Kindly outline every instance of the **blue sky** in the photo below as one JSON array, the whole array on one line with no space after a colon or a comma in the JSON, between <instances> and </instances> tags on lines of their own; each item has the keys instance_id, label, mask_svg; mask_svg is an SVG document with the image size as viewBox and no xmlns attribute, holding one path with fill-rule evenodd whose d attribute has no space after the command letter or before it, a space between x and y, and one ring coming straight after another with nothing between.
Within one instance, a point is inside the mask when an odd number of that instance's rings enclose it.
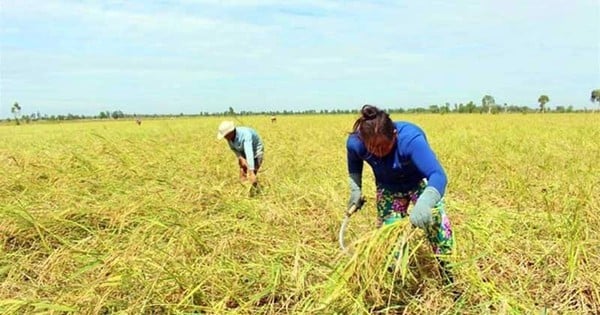
<instances>
[{"instance_id":1,"label":"blue sky","mask_svg":"<svg viewBox=\"0 0 600 315\"><path fill-rule=\"evenodd\" d=\"M485 94L494 95L496 102L536 107L538 95L547 94L550 98L549 106L572 105L577 108L592 107L589 96L592 89L600 88L600 4L598 0L548 1L361 1L183 0L139 1L1 0L0 8L0 117L9 117L12 104L18 101L24 113L97 115L100 111L122 110L127 113L192 113L225 111L231 106L238 111L358 108L366 102L385 108L427 106L433 104L479 102Z\"/></svg>"}]
</instances>

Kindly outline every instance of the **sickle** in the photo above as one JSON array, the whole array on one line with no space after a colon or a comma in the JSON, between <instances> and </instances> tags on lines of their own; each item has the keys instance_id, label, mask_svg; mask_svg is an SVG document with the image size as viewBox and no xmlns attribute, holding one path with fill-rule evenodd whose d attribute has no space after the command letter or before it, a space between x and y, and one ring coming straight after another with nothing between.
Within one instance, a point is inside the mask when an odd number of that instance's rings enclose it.
<instances>
[{"instance_id":1,"label":"sickle","mask_svg":"<svg viewBox=\"0 0 600 315\"><path fill-rule=\"evenodd\" d=\"M357 203L352 205L345 213L345 216L342 222L339 233L338 237L340 249L344 252L346 252L346 248L344 242L344 236L351 217L354 213L361 209L364 204L367 200L363 197L361 197Z\"/></svg>"}]
</instances>

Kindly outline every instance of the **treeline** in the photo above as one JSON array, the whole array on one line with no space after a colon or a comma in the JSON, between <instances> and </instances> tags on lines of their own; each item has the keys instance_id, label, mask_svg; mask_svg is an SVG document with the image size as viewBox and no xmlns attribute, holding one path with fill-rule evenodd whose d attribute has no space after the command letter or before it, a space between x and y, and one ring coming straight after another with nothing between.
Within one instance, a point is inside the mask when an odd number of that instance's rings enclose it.
<instances>
[{"instance_id":1,"label":"treeline","mask_svg":"<svg viewBox=\"0 0 600 315\"><path fill-rule=\"evenodd\" d=\"M319 110L300 110L296 111L292 110L270 111L244 111L236 112L233 107L229 107L225 112L201 112L197 114L188 114L180 113L179 115L167 114L126 114L120 110L110 111L102 111L97 115L90 116L69 114L63 115L43 115L39 112L28 115L22 115L22 108L17 101L12 106L11 111L18 126L21 121L27 122L41 120L59 121L66 120L99 119L112 119L135 118L140 124L141 118L150 117L173 117L177 116L181 117L186 116L190 117L199 116L266 115L285 115L308 114L358 114L358 108L350 110L343 110L339 109L329 110L325 109ZM575 110L573 106L556 106L553 108L545 105L551 101L548 95L543 94L538 97L539 109L534 109L526 106L508 105L506 102L502 105L496 103L493 95L484 95L479 106L472 101L465 103L454 103L452 106L448 101L443 105L431 105L427 108L423 107L409 108L387 108L388 113L437 113L441 114L452 113L485 113L489 114L510 113L532 113L536 112L545 113L559 113L588 112L588 108ZM591 91L589 100L600 107L600 89L595 89ZM10 117L7 121L11 121Z\"/></svg>"},{"instance_id":2,"label":"treeline","mask_svg":"<svg viewBox=\"0 0 600 315\"><path fill-rule=\"evenodd\" d=\"M235 112L230 106L229 110L221 112L200 112L196 114L148 114L126 113L120 110L112 111L103 111L96 115L79 115L75 114L53 115L41 114L40 112L20 115L19 120L25 123L42 120L53 121L83 120L96 119L96 120L158 118L181 117L218 116L225 116L238 115L242 116L255 115L299 115L322 114L358 114L359 109L336 109L330 110L326 109L316 110L312 109L306 110L244 111ZM386 108L385 110L390 113L435 113L439 114L456 113L484 114L519 113L532 113L541 112L541 110L536 109L525 106L507 105L478 106L473 101L465 104L462 103L458 104L432 105L428 107L404 108ZM543 113L558 113L593 112L593 110L587 109L576 109L572 106L557 106L553 108L545 108ZM16 118L7 118L6 121L9 122Z\"/></svg>"}]
</instances>

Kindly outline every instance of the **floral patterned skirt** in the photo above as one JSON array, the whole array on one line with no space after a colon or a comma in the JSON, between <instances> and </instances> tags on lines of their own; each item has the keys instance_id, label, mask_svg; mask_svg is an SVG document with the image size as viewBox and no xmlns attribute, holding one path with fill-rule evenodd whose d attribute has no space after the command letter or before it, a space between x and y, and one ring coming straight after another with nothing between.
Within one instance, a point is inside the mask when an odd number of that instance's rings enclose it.
<instances>
[{"instance_id":1,"label":"floral patterned skirt","mask_svg":"<svg viewBox=\"0 0 600 315\"><path fill-rule=\"evenodd\" d=\"M412 202L413 206L427 185L425 181L422 181L417 189L406 192L393 192L382 188L378 188L376 198L378 217L378 227L396 222L408 216L408 207ZM425 229L426 234L429 241L435 254L440 255L451 255L453 244L453 238L450 220L446 214L444 200L443 198L432 208L432 224Z\"/></svg>"}]
</instances>

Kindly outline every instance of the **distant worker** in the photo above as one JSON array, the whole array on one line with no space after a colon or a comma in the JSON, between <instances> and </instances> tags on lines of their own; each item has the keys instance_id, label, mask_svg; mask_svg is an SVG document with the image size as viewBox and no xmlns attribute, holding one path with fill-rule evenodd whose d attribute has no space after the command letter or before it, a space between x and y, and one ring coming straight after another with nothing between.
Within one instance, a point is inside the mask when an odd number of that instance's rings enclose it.
<instances>
[{"instance_id":1,"label":"distant worker","mask_svg":"<svg viewBox=\"0 0 600 315\"><path fill-rule=\"evenodd\" d=\"M272 117L270 118L272 123L275 123L277 120L276 116L272 115L274 116L270 116Z\"/></svg>"},{"instance_id":2,"label":"distant worker","mask_svg":"<svg viewBox=\"0 0 600 315\"><path fill-rule=\"evenodd\" d=\"M350 193L349 207L358 203L361 197L363 160L370 165L374 173L376 188L376 204L379 226L391 224L408 216L412 224L424 230L430 244L437 257L444 283L449 284L454 282L448 261L453 245L453 237L450 222L445 211L444 195L447 183L446 173L431 148L423 131L417 126L408 122L393 122L387 113L371 105L364 105L360 112L361 116L355 121L352 132L347 139L347 163L349 175ZM414 204L409 214L407 210L410 203Z\"/></svg>"},{"instance_id":3,"label":"distant worker","mask_svg":"<svg viewBox=\"0 0 600 315\"><path fill-rule=\"evenodd\" d=\"M263 161L264 146L262 141L256 130L249 127L239 126L235 126L234 122L230 121L223 121L219 126L217 135L217 139L226 139L230 148L235 154L237 156L240 169L240 180L248 179L253 186L257 186L257 173Z\"/></svg>"}]
</instances>

